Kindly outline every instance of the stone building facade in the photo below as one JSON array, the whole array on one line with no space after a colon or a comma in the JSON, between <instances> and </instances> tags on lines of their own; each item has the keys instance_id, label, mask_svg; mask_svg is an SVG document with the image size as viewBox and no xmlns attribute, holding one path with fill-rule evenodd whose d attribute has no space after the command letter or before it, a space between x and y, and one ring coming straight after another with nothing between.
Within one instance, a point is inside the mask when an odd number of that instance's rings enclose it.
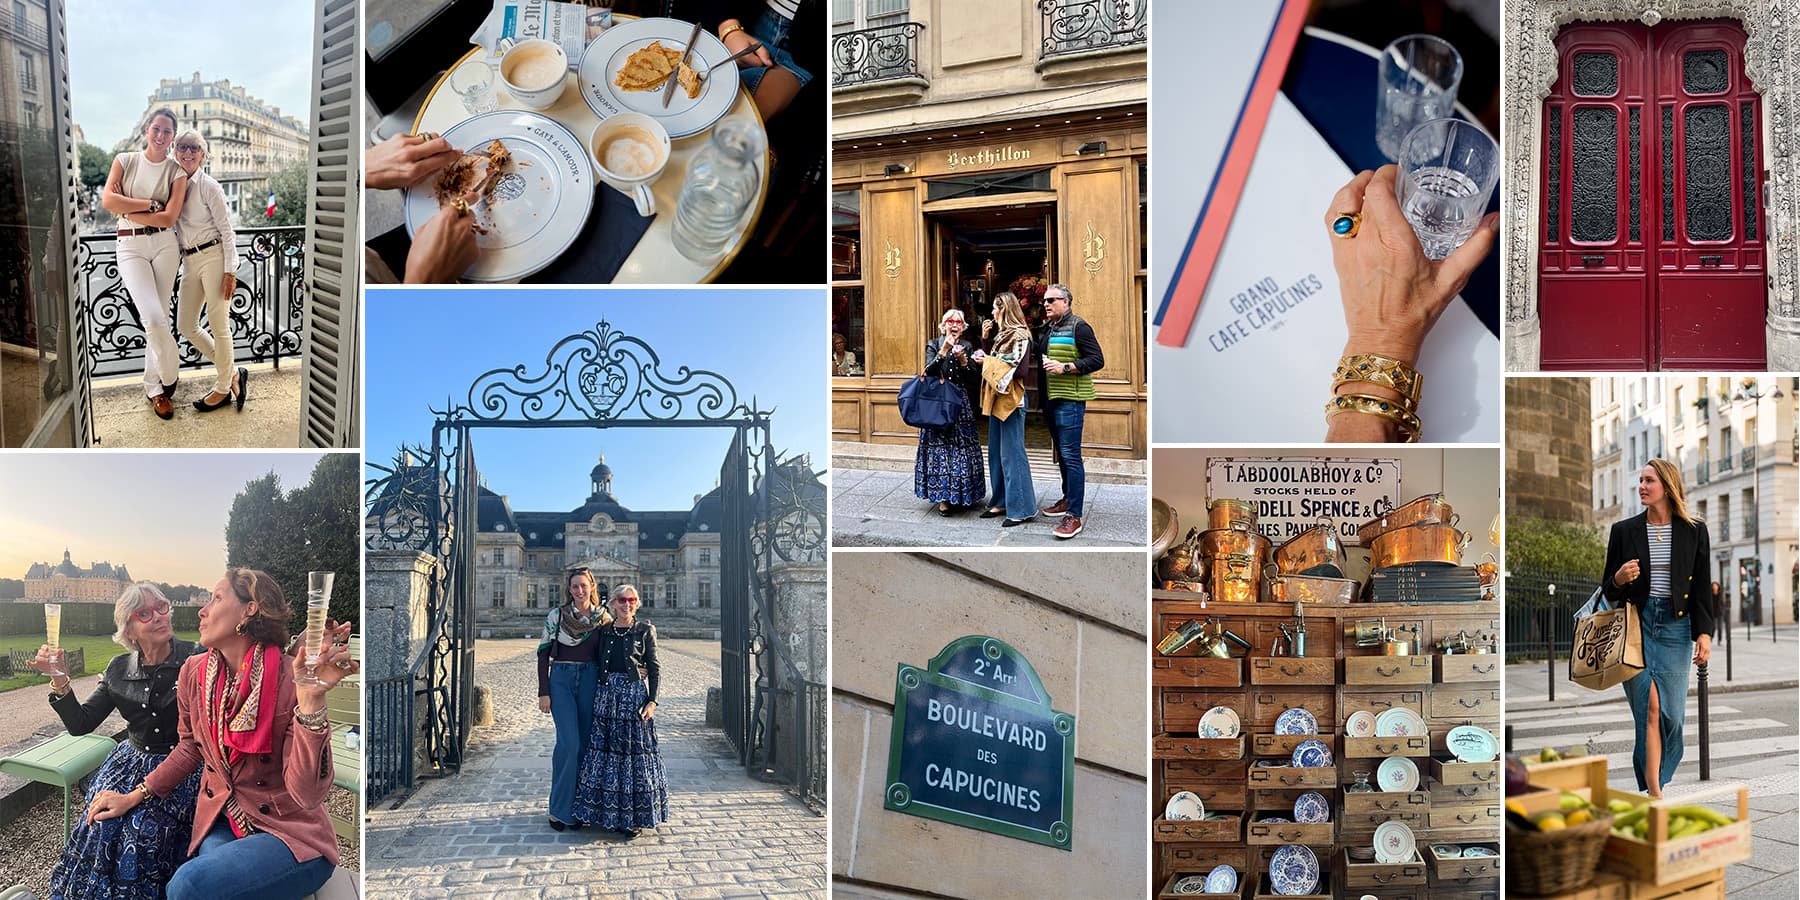
<instances>
[{"instance_id":1,"label":"stone building facade","mask_svg":"<svg viewBox=\"0 0 1800 900\"><path fill-rule=\"evenodd\" d=\"M44 562L32 564L24 578L25 601L38 602L85 601L112 603L133 582L132 577L123 565L114 566L106 562L98 562L89 567L80 567L73 564L69 550L65 550L61 564Z\"/></svg>"},{"instance_id":2,"label":"stone building facade","mask_svg":"<svg viewBox=\"0 0 1800 900\"><path fill-rule=\"evenodd\" d=\"M1584 525L1593 522L1592 475L1596 457L1591 447L1591 384L1586 378L1507 378L1506 387L1505 493L1507 517L1526 516Z\"/></svg>"},{"instance_id":3,"label":"stone building facade","mask_svg":"<svg viewBox=\"0 0 1800 900\"><path fill-rule=\"evenodd\" d=\"M202 82L199 70L188 79L164 78L148 99L131 132L114 150L144 150L143 128L156 108L168 107L177 115L180 130L194 128L206 137L210 151L205 170L221 183L233 214L246 202L258 209L265 199L269 175L295 162L307 159L310 138L306 122L248 94L243 85L234 85L227 79Z\"/></svg>"},{"instance_id":4,"label":"stone building facade","mask_svg":"<svg viewBox=\"0 0 1800 900\"><path fill-rule=\"evenodd\" d=\"M654 610L659 624L679 610L679 617L717 626L719 613L721 500L718 490L697 496L689 510L635 511L622 506L612 493L612 471L602 458L590 473L589 495L580 506L561 512L515 511L506 496L481 487L477 513L475 607L479 624L497 633L536 628L548 609L564 601L564 572L577 566L591 569L603 593L620 584L637 585L644 610Z\"/></svg>"},{"instance_id":5,"label":"stone building facade","mask_svg":"<svg viewBox=\"0 0 1800 900\"><path fill-rule=\"evenodd\" d=\"M1148 735L1143 660L1147 638L1147 561L1143 554L1079 553L959 554L837 553L832 572L832 893L838 897L1115 897L1136 894L1145 884ZM1008 643L1031 662L1055 710L1075 715L1071 850L1066 850L884 808L898 664L922 667L953 640L980 634Z\"/></svg>"}]
</instances>

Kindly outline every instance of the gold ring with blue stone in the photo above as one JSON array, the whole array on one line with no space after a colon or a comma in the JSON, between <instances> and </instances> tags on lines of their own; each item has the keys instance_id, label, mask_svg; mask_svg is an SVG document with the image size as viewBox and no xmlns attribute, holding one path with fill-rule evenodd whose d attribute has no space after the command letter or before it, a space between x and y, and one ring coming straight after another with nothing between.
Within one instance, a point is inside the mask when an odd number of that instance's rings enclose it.
<instances>
[{"instance_id":1,"label":"gold ring with blue stone","mask_svg":"<svg viewBox=\"0 0 1800 900\"><path fill-rule=\"evenodd\" d=\"M1362 216L1359 212L1341 212L1333 220L1330 226L1333 235L1340 238L1352 238L1358 233Z\"/></svg>"}]
</instances>

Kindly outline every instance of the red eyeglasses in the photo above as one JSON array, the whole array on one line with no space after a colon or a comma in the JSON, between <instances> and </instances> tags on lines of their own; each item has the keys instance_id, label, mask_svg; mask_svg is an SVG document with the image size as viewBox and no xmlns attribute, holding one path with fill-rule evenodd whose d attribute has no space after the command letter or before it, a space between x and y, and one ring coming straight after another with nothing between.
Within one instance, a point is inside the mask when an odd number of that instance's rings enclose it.
<instances>
[{"instance_id":1,"label":"red eyeglasses","mask_svg":"<svg viewBox=\"0 0 1800 900\"><path fill-rule=\"evenodd\" d=\"M141 607L132 614L138 622L147 624L156 616L168 614L171 610L171 605L166 601L158 601L158 602Z\"/></svg>"}]
</instances>

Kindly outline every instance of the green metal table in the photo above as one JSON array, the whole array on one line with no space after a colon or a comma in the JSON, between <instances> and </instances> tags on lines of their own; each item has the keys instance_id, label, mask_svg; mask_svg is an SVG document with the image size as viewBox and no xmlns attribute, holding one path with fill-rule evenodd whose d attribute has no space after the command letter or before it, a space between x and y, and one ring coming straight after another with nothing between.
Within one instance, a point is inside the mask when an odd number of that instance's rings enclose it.
<instances>
[{"instance_id":1,"label":"green metal table","mask_svg":"<svg viewBox=\"0 0 1800 900\"><path fill-rule=\"evenodd\" d=\"M0 758L0 772L37 782L60 786L63 790L63 804L66 840L72 829L70 813L70 790L83 778L97 769L116 748L117 742L111 738L98 734L78 735L63 734L16 755Z\"/></svg>"}]
</instances>

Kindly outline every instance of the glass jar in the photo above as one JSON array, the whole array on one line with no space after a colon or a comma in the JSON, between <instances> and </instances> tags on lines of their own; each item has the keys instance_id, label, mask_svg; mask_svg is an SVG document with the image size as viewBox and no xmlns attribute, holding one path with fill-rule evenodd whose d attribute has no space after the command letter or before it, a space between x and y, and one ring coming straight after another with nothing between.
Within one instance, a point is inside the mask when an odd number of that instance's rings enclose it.
<instances>
[{"instance_id":1,"label":"glass jar","mask_svg":"<svg viewBox=\"0 0 1800 900\"><path fill-rule=\"evenodd\" d=\"M714 127L709 143L698 154L689 168L678 199L673 226L673 244L682 255L697 262L714 259L725 252L744 217L756 202L760 190L762 174L757 167L765 148L765 137L752 121L743 117L730 117L721 121Z\"/></svg>"},{"instance_id":2,"label":"glass jar","mask_svg":"<svg viewBox=\"0 0 1800 900\"><path fill-rule=\"evenodd\" d=\"M1353 773L1356 780L1355 783L1349 786L1344 789L1346 793L1356 793L1373 792L1377 789L1369 783L1370 772L1366 771L1357 771Z\"/></svg>"}]
</instances>

